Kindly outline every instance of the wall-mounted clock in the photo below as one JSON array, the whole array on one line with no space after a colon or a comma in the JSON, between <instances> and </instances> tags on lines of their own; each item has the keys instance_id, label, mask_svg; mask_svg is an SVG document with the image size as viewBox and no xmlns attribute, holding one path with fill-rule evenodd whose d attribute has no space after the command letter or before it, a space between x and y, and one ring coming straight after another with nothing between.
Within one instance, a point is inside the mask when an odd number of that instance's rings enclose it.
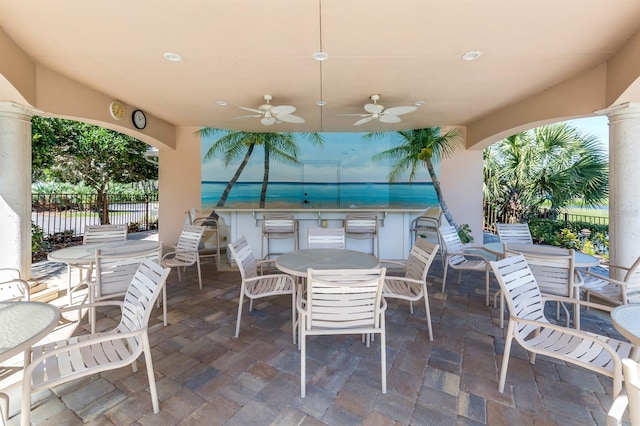
<instances>
[{"instance_id":1,"label":"wall-mounted clock","mask_svg":"<svg viewBox=\"0 0 640 426\"><path fill-rule=\"evenodd\" d=\"M147 123L146 118L146 116L143 111L142 111L138 109L133 111L132 116L132 121L134 126L138 129L143 129L145 128Z\"/></svg>"},{"instance_id":2,"label":"wall-mounted clock","mask_svg":"<svg viewBox=\"0 0 640 426\"><path fill-rule=\"evenodd\" d=\"M116 100L112 100L110 104L109 109L111 115L114 119L119 120L123 119L125 115L126 112L124 104L120 101Z\"/></svg>"}]
</instances>

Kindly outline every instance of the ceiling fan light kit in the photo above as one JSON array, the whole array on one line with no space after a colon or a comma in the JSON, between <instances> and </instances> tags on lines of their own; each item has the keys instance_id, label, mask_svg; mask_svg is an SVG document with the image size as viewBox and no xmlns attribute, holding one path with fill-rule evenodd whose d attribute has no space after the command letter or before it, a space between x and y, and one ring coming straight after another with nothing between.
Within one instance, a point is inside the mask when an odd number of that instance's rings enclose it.
<instances>
[{"instance_id":1,"label":"ceiling fan light kit","mask_svg":"<svg viewBox=\"0 0 640 426\"><path fill-rule=\"evenodd\" d=\"M377 103L380 99L380 94L372 94L369 99L374 103L368 103L364 105L364 110L368 113L364 114L339 114L343 116L356 116L363 117L355 122L353 126L359 126L375 119L383 123L389 124L393 124L401 122L400 116L417 110L417 106L402 106L389 108L385 109L383 105Z\"/></svg>"},{"instance_id":2,"label":"ceiling fan light kit","mask_svg":"<svg viewBox=\"0 0 640 426\"><path fill-rule=\"evenodd\" d=\"M256 114L235 117L236 119L253 118L260 118L261 124L268 126L278 123L292 123L297 124L306 122L303 118L293 115L296 110L296 107L289 105L273 105L269 103L273 99L271 95L265 94L263 97L266 103L261 105L257 108L258 109L240 106L240 108L254 113Z\"/></svg>"}]
</instances>

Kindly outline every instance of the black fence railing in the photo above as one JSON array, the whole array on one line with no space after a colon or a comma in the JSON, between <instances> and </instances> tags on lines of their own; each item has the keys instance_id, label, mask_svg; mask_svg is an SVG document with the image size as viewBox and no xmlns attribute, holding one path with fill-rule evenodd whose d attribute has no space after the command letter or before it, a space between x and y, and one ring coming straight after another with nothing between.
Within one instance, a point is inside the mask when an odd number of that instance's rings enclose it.
<instances>
[{"instance_id":1,"label":"black fence railing","mask_svg":"<svg viewBox=\"0 0 640 426\"><path fill-rule=\"evenodd\" d=\"M508 212L499 213L495 208L485 203L483 211L483 231L492 233L496 233L495 224L498 223L509 223L514 216L516 215ZM609 220L607 216L597 216L563 213L562 213L555 217L555 220L562 221L566 224L570 222L582 222L608 226ZM538 217L540 218L553 219L549 211L544 211Z\"/></svg>"},{"instance_id":2,"label":"black fence railing","mask_svg":"<svg viewBox=\"0 0 640 426\"><path fill-rule=\"evenodd\" d=\"M133 195L107 195L105 201L99 204L97 194L53 194L32 194L32 222L42 229L44 236L55 238L56 236L70 238L82 236L86 225L100 224L100 218L106 209L108 213L108 222L112 224L128 224L130 233L145 230L156 229L158 224L158 193L152 193Z\"/></svg>"}]
</instances>

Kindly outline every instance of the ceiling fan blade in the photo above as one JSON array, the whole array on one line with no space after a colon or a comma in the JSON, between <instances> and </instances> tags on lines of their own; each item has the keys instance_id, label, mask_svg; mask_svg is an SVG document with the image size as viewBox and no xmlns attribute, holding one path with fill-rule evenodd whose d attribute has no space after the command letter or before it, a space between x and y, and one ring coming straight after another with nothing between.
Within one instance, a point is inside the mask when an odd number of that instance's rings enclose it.
<instances>
[{"instance_id":1,"label":"ceiling fan blade","mask_svg":"<svg viewBox=\"0 0 640 426\"><path fill-rule=\"evenodd\" d=\"M365 111L372 114L377 113L381 113L384 109L384 105L374 104L369 103L364 106Z\"/></svg>"},{"instance_id":2,"label":"ceiling fan blade","mask_svg":"<svg viewBox=\"0 0 640 426\"><path fill-rule=\"evenodd\" d=\"M263 112L263 111L257 109L251 108L240 106L238 107L240 108L249 111L261 114L262 116Z\"/></svg>"},{"instance_id":3,"label":"ceiling fan blade","mask_svg":"<svg viewBox=\"0 0 640 426\"><path fill-rule=\"evenodd\" d=\"M370 121L373 119L373 116L370 116L359 120L354 123L354 127L355 126L361 125Z\"/></svg>"},{"instance_id":4,"label":"ceiling fan blade","mask_svg":"<svg viewBox=\"0 0 640 426\"><path fill-rule=\"evenodd\" d=\"M280 106L275 106L271 108L271 113L278 116L287 115L291 114L297 110L294 106L286 105L278 105Z\"/></svg>"},{"instance_id":5,"label":"ceiling fan blade","mask_svg":"<svg viewBox=\"0 0 640 426\"><path fill-rule=\"evenodd\" d=\"M272 125L276 122L276 118L272 116L273 117L265 117L261 119L261 123L266 126Z\"/></svg>"},{"instance_id":6,"label":"ceiling fan blade","mask_svg":"<svg viewBox=\"0 0 640 426\"><path fill-rule=\"evenodd\" d=\"M389 115L385 114L379 116L379 120L380 122L389 124L392 123L397 123L401 122L401 118L399 116L395 115Z\"/></svg>"},{"instance_id":7,"label":"ceiling fan blade","mask_svg":"<svg viewBox=\"0 0 640 426\"><path fill-rule=\"evenodd\" d=\"M418 108L414 106L401 106L399 107L395 107L389 108L384 111L385 114L394 115L396 116L406 114L414 111Z\"/></svg>"},{"instance_id":8,"label":"ceiling fan blade","mask_svg":"<svg viewBox=\"0 0 640 426\"><path fill-rule=\"evenodd\" d=\"M351 116L362 117L366 117L370 115L371 114L358 113L360 114L336 114L339 116Z\"/></svg>"},{"instance_id":9,"label":"ceiling fan blade","mask_svg":"<svg viewBox=\"0 0 640 426\"><path fill-rule=\"evenodd\" d=\"M302 118L294 115L278 115L277 118L280 121L288 123L303 123L306 121Z\"/></svg>"},{"instance_id":10,"label":"ceiling fan blade","mask_svg":"<svg viewBox=\"0 0 640 426\"><path fill-rule=\"evenodd\" d=\"M232 118L235 119L239 119L254 118L258 118L262 116L263 115L245 115L243 116L239 116Z\"/></svg>"}]
</instances>

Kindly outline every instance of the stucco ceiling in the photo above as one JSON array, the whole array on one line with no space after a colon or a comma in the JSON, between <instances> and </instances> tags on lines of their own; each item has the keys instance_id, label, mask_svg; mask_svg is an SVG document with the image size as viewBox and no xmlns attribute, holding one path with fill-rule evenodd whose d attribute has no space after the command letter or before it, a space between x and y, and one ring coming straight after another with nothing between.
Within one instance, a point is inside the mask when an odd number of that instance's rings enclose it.
<instances>
[{"instance_id":1,"label":"stucco ceiling","mask_svg":"<svg viewBox=\"0 0 640 426\"><path fill-rule=\"evenodd\" d=\"M640 27L640 1L634 0L181 0L0 0L0 27L33 61L177 126L204 126L253 131L373 131L451 125L466 125L499 109L541 92L609 60ZM361 113L371 94L381 94L381 103L387 107L425 103L398 124L382 124L375 121L354 128L355 117L339 115ZM264 94L273 95L273 105L294 105L305 124L280 123L265 128L258 119L233 119L249 113L238 106L259 107ZM474 50L483 52L476 61L462 61L463 53ZM181 54L183 62L169 62L162 57L165 52ZM330 56L324 63L313 60L312 53L322 50ZM328 102L323 108L316 105L318 99ZM215 104L219 100L227 101L226 107Z\"/></svg>"}]
</instances>

